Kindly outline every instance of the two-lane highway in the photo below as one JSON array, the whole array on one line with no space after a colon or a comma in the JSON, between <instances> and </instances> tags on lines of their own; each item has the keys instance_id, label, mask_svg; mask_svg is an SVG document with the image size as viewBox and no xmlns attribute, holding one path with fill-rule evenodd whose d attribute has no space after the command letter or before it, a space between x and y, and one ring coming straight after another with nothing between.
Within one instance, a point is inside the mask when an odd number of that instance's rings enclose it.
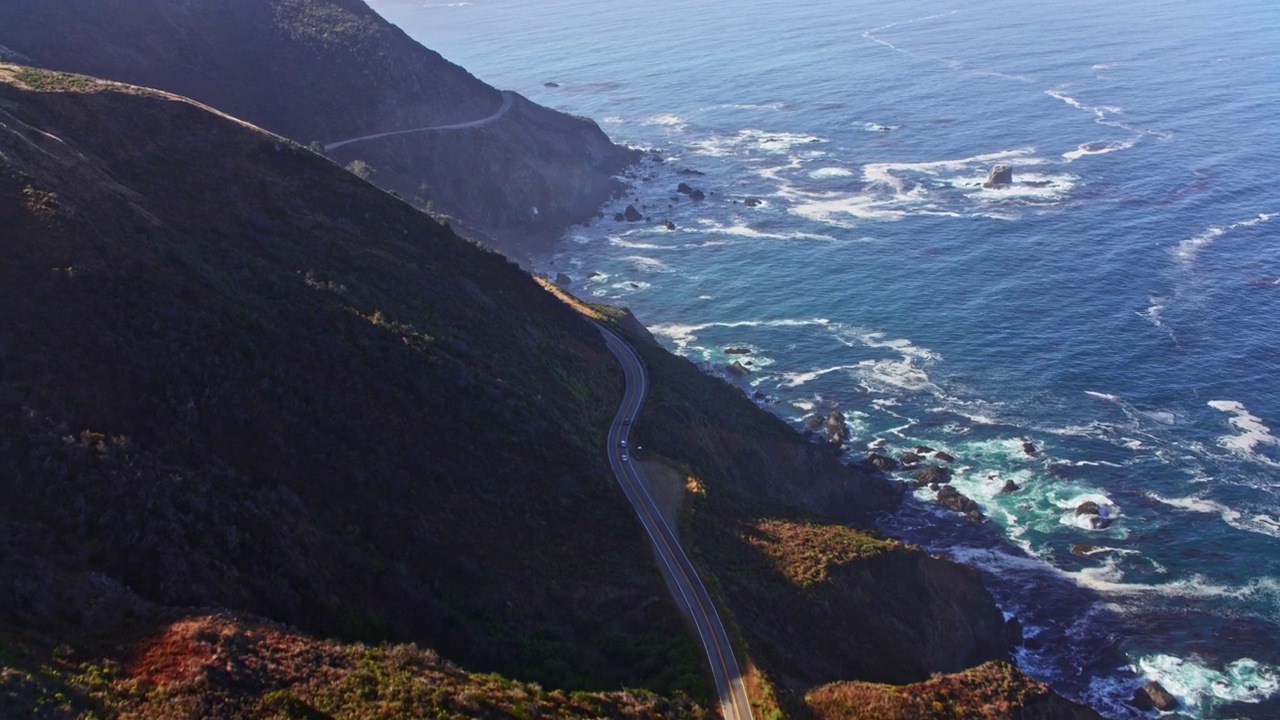
<instances>
[{"instance_id":1,"label":"two-lane highway","mask_svg":"<svg viewBox=\"0 0 1280 720\"><path fill-rule=\"evenodd\" d=\"M467 129L481 127L495 122L502 118L511 108L514 102L515 94L510 91L502 91L502 100L498 109L491 115L480 119L452 124L421 127L404 130L385 132L362 136L329 143L324 145L324 150L328 152L349 144L382 138L429 131L439 131Z\"/></svg>"},{"instance_id":2,"label":"two-lane highway","mask_svg":"<svg viewBox=\"0 0 1280 720\"><path fill-rule=\"evenodd\" d=\"M608 349L617 357L624 370L626 386L623 400L608 433L608 458L618 481L649 536L656 555L672 587L673 596L694 625L708 658L720 700L722 712L726 720L752 720L752 714L738 665L723 625L703 584L639 475L640 470L629 461L632 450L629 441L631 424L637 416L647 389L647 377L642 363L632 347L613 331L600 326Z\"/></svg>"}]
</instances>

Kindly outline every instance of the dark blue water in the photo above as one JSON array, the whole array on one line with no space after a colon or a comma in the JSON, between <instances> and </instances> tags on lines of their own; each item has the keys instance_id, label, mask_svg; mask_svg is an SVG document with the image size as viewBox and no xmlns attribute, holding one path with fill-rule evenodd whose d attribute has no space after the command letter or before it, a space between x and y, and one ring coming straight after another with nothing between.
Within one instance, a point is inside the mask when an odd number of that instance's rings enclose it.
<instances>
[{"instance_id":1,"label":"dark blue water","mask_svg":"<svg viewBox=\"0 0 1280 720\"><path fill-rule=\"evenodd\" d=\"M956 486L980 502L992 523L983 529L961 527L933 509L928 493L887 527L986 570L1006 611L1020 617L1033 641L1019 659L1040 677L1118 717L1133 714L1121 703L1144 678L1156 678L1182 699L1188 718L1280 717L1280 432L1280 251L1280 8L1271 1L890 2L610 3L557 0L475 0L469 3L373 0L374 9L489 83L598 121L616 140L661 151L666 161L636 171L634 192L607 215L633 201L651 220L630 225L606 219L569 232L559 253L537 260L543 270L570 274L580 295L629 305L673 350L716 369L737 358L752 362L744 386L770 397L769 408L801 427L812 414L839 407L849 416L855 456L873 448L893 455L923 443L956 456ZM994 163L1014 165L1014 186L987 190L980 185ZM1098 503L1107 521L1101 528L1074 510L1087 499ZM701 203L674 192L682 180L709 194ZM725 356L730 347L750 347L751 356ZM999 494L1008 478L1023 490Z\"/></svg>"}]
</instances>

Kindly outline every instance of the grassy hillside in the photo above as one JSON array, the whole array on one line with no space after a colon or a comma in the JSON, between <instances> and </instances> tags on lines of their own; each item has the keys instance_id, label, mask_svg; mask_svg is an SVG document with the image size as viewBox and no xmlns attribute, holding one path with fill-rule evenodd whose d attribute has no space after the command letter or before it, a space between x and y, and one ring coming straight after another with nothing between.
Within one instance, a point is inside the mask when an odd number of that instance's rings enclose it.
<instances>
[{"instance_id":1,"label":"grassy hillside","mask_svg":"<svg viewBox=\"0 0 1280 720\"><path fill-rule=\"evenodd\" d=\"M65 572L98 572L165 606L224 606L285 621L307 632L350 639L420 641L474 671L497 671L564 689L639 687L704 695L701 658L665 594L641 534L602 457L605 426L621 394L621 374L595 330L506 259L454 236L448 229L304 148L174 97L7 66L0 73L0 464L0 550L33 542L43 559ZM42 613L40 592L0 599L6 622L21 629Z\"/></svg>"},{"instance_id":2,"label":"grassy hillside","mask_svg":"<svg viewBox=\"0 0 1280 720\"><path fill-rule=\"evenodd\" d=\"M500 93L412 39L376 14L361 0L133 0L127 3L104 3L97 0L8 0L0 5L0 44L49 69L87 74L178 93L305 144L333 142L364 135L477 120L493 114L501 104ZM600 204L618 189L613 177L639 154L613 145L593 121L560 114L520 98L499 123L475 129L414 134L346 146L333 152L342 165L359 159L372 169L372 181L421 207L429 206L488 236L502 250L519 257L532 243L553 241L564 226L592 217Z\"/></svg>"}]
</instances>

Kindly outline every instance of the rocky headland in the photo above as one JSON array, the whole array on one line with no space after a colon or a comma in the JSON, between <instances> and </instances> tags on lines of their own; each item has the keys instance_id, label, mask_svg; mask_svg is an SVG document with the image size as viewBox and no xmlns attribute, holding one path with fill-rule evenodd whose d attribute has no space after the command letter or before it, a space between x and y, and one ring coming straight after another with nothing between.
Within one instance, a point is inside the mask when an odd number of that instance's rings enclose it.
<instances>
[{"instance_id":1,"label":"rocky headland","mask_svg":"<svg viewBox=\"0 0 1280 720\"><path fill-rule=\"evenodd\" d=\"M359 136L472 121L491 116L503 103L502 93L413 40L358 0L138 0L122 5L86 0L12 0L0 6L0 43L15 61L156 88L189 97L301 143L320 146ZM622 189L614 178L640 154L612 143L593 121L556 112L517 96L502 120L467 130L411 133L346 145L332 151L332 159L343 166L361 160L371 181L416 206L448 217L457 228L481 235L488 243L517 259L555 240L566 226L592 218L599 206Z\"/></svg>"}]
</instances>

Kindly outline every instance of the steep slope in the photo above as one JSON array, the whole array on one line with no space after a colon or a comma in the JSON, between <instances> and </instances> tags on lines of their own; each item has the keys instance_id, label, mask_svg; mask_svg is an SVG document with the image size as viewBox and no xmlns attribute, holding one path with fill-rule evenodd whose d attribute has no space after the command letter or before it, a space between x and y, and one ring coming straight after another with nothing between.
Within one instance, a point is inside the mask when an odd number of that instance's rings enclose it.
<instances>
[{"instance_id":1,"label":"steep slope","mask_svg":"<svg viewBox=\"0 0 1280 720\"><path fill-rule=\"evenodd\" d=\"M705 710L640 694L578 696L462 672L418 647L365 648L346 641L419 643L467 669L566 690L634 687L710 700L701 654L666 596L642 534L603 460L604 431L622 393L622 378L594 326L506 259L458 238L446 227L294 143L167 93L0 64L0 497L0 694L0 710L54 717L95 714L307 717L421 713L698 716ZM893 507L895 491L797 434L734 389L652 343L627 314L611 310L613 324L631 334L653 377L653 393L636 428L638 445L690 473L686 535L753 664L757 699L770 711L769 681L784 691L783 710L842 714L848 688L802 706L804 693L830 680L911 680L1005 653L991 642L996 612L975 573L839 525ZM855 600L882 630L869 634L841 614ZM873 673L861 652L886 664Z\"/></svg>"},{"instance_id":2,"label":"steep slope","mask_svg":"<svg viewBox=\"0 0 1280 720\"><path fill-rule=\"evenodd\" d=\"M195 99L304 144L331 142L378 133L466 122L491 116L502 104L501 93L417 43L358 0L135 0L123 4L92 0L11 0L0 5L0 44L48 68L92 75L170 91ZM614 177L637 153L613 145L592 121L556 113L519 97L499 122L467 130L416 133L349 145L334 151L334 159L344 164L360 158L373 170L372 181L423 207L428 206L490 236L501 250L518 257L530 243L552 240L563 227L588 218L616 189Z\"/></svg>"},{"instance_id":3,"label":"steep slope","mask_svg":"<svg viewBox=\"0 0 1280 720\"><path fill-rule=\"evenodd\" d=\"M176 97L7 66L0 87L0 362L0 548L22 557L21 546L65 572L98 572L165 606L223 606L270 617L314 633L366 640L420 641L476 671L497 671L567 689L633 686L703 693L701 658L663 591L639 530L601 455L605 425L621 394L621 375L594 328L503 257L461 240L435 221L303 148ZM0 598L9 620L22 628L45 614L41 591Z\"/></svg>"}]
</instances>

